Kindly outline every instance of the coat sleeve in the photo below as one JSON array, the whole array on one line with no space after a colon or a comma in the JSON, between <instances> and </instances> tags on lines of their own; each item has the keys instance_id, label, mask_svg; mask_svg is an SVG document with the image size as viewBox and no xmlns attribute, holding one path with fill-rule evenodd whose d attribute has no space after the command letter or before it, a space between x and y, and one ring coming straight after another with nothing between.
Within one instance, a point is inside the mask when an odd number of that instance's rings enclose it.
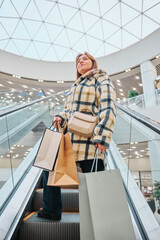
<instances>
[{"instance_id":1,"label":"coat sleeve","mask_svg":"<svg viewBox=\"0 0 160 240\"><path fill-rule=\"evenodd\" d=\"M99 109L98 116L98 123L94 131L94 136L93 143L98 143L105 146L105 147L109 148L109 144L111 140L112 134L114 129L116 113L116 108L115 104L116 100L116 93L114 88L111 82L111 80L106 78L107 79L102 79L97 81L97 85L96 92L98 111Z\"/></svg>"}]
</instances>

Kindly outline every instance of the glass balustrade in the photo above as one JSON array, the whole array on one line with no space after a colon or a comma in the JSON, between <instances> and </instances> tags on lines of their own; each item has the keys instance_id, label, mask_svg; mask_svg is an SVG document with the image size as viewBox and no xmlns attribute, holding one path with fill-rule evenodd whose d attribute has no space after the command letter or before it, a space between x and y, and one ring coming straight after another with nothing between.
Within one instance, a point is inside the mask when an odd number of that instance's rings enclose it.
<instances>
[{"instance_id":1,"label":"glass balustrade","mask_svg":"<svg viewBox=\"0 0 160 240\"><path fill-rule=\"evenodd\" d=\"M7 114L2 115L0 111L0 210L6 201L10 194L16 186L20 180L25 174L28 168L32 163L30 163L31 155L36 144L41 137L46 127L50 127L52 123L52 117L63 109L66 95L62 93L56 94L41 100L39 100L33 104L15 111L13 111Z\"/></svg>"},{"instance_id":2,"label":"glass balustrade","mask_svg":"<svg viewBox=\"0 0 160 240\"><path fill-rule=\"evenodd\" d=\"M159 224L160 224L160 216L157 212L158 209L160 209L160 201L156 201L156 199L154 196L154 185L157 180L159 183L159 200L160 198L160 135L154 131L122 111L118 109L118 111L116 119L115 130L113 135L113 139L118 149L120 155L119 156L126 166L128 170L125 177L126 177L127 185L128 189L133 185L129 183L129 174L131 173L137 185L144 197Z\"/></svg>"},{"instance_id":3,"label":"glass balustrade","mask_svg":"<svg viewBox=\"0 0 160 240\"><path fill-rule=\"evenodd\" d=\"M45 97L45 95L43 91L41 90L36 90L36 89L32 91L0 91L0 111L5 110L16 105L28 103L34 100Z\"/></svg>"}]
</instances>

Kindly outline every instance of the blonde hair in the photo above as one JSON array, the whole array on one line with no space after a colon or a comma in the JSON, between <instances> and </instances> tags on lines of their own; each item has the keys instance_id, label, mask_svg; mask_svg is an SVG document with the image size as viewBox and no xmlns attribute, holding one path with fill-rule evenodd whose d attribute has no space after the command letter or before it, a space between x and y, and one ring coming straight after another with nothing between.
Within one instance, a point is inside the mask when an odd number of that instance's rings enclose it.
<instances>
[{"instance_id":1,"label":"blonde hair","mask_svg":"<svg viewBox=\"0 0 160 240\"><path fill-rule=\"evenodd\" d=\"M76 68L77 66L78 60L80 56L85 55L92 61L92 68L90 69L94 69L98 68L97 62L95 58L87 52L82 53L84 54L80 53L78 54L76 58ZM82 75L78 72L78 68L76 74L77 79Z\"/></svg>"}]
</instances>

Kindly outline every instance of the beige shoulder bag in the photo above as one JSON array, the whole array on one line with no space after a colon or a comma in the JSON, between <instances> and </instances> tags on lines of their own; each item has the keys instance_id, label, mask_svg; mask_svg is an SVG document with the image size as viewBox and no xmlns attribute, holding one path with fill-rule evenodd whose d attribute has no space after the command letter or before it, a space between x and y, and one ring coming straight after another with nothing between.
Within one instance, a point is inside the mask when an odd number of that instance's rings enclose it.
<instances>
[{"instance_id":1,"label":"beige shoulder bag","mask_svg":"<svg viewBox=\"0 0 160 240\"><path fill-rule=\"evenodd\" d=\"M93 134L94 129L98 122L98 119L92 111L93 116L91 115L86 114L81 112L76 111L76 113L75 111L69 120L68 123L68 130L71 132L81 136L86 137L88 138L92 136ZM84 111L89 109L84 109L80 111Z\"/></svg>"}]
</instances>

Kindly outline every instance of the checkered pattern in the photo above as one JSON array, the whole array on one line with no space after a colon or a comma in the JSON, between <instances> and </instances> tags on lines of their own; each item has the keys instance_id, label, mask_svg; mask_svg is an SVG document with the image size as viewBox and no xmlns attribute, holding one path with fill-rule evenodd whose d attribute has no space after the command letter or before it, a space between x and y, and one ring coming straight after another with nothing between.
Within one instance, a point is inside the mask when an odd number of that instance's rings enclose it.
<instances>
[{"instance_id":1,"label":"checkered pattern","mask_svg":"<svg viewBox=\"0 0 160 240\"><path fill-rule=\"evenodd\" d=\"M84 160L93 159L95 154L95 143L99 143L107 147L108 152L109 145L112 135L114 128L116 112L115 102L116 100L116 95L114 87L111 81L105 71L98 69L93 69L78 79L72 86L65 105L64 112L61 112L58 116L62 117L63 123L67 122L73 112L77 111L86 112L88 114L92 114L92 111L98 118L98 123L91 138L87 138L79 136L75 134L71 133L71 139L75 156L75 160L78 161ZM100 152L98 158L102 159L102 155Z\"/></svg>"}]
</instances>

